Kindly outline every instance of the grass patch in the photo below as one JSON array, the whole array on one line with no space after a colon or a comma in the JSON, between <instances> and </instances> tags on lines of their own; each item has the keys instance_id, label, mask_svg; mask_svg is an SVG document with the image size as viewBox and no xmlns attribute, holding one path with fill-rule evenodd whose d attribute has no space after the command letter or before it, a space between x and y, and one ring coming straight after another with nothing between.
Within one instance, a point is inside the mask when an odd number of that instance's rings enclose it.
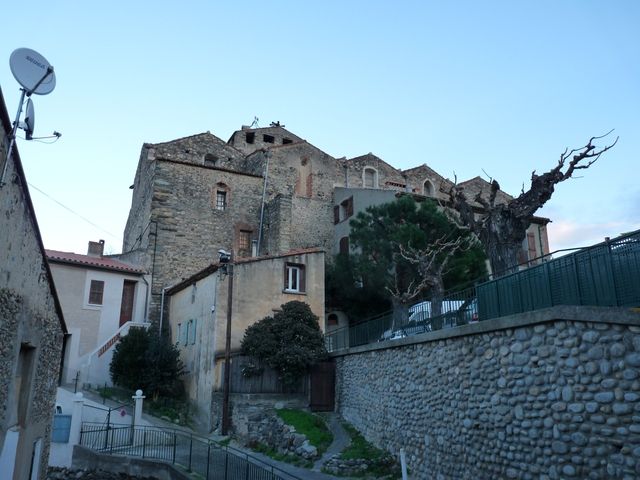
<instances>
[{"instance_id":1,"label":"grass patch","mask_svg":"<svg viewBox=\"0 0 640 480\"><path fill-rule=\"evenodd\" d=\"M297 433L304 434L308 440L310 444L317 448L319 455L323 454L331 444L333 440L333 435L329 430L323 418L317 415L304 411L292 409L279 409L277 414L285 423L294 427Z\"/></svg>"},{"instance_id":2,"label":"grass patch","mask_svg":"<svg viewBox=\"0 0 640 480\"><path fill-rule=\"evenodd\" d=\"M351 444L341 452L340 458L344 460L363 459L369 460L371 463L368 469L357 476L367 477L372 475L376 478L382 478L397 479L401 478L400 466L392 458L389 453L376 447L367 441L358 430L348 423L341 424L351 438Z\"/></svg>"},{"instance_id":3,"label":"grass patch","mask_svg":"<svg viewBox=\"0 0 640 480\"><path fill-rule=\"evenodd\" d=\"M271 458L275 460L285 462L297 466L305 468L309 468L313 467L313 462L310 461L296 455L290 454L286 454L280 453L275 450L267 445L261 443L257 443L251 446L254 451L262 453Z\"/></svg>"}]
</instances>

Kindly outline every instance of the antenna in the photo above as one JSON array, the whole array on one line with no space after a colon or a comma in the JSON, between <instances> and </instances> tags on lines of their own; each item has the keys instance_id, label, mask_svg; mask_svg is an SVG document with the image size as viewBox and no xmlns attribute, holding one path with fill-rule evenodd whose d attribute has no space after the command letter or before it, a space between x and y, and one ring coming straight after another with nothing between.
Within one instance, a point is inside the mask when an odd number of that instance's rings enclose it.
<instances>
[{"instance_id":1,"label":"antenna","mask_svg":"<svg viewBox=\"0 0 640 480\"><path fill-rule=\"evenodd\" d=\"M32 100L29 98L27 102L26 110L23 127L25 131L26 140L31 140L33 133L35 125L35 114Z\"/></svg>"},{"instance_id":2,"label":"antenna","mask_svg":"<svg viewBox=\"0 0 640 480\"><path fill-rule=\"evenodd\" d=\"M31 94L46 95L52 92L56 85L56 80L54 69L45 58L36 51L26 48L20 48L13 51L10 57L10 69L17 82L22 86L20 99L16 116L9 138L8 149L5 156L6 160L0 178L0 187L3 187L8 164L11 159L15 142L17 129L24 128L26 132L26 139L31 141L35 122L35 114ZM20 119L24 103L25 96L28 97L26 109L25 122L21 124Z\"/></svg>"}]
</instances>

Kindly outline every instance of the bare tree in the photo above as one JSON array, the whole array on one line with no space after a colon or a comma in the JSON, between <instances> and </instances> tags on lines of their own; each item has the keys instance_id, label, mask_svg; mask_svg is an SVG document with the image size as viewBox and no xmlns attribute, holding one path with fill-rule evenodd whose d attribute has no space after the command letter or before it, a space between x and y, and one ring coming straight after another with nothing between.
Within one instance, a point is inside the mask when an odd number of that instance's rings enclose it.
<instances>
[{"instance_id":1,"label":"bare tree","mask_svg":"<svg viewBox=\"0 0 640 480\"><path fill-rule=\"evenodd\" d=\"M473 199L482 206L483 211L477 215L462 188L455 183L448 192L451 205L458 214L459 221L476 235L482 244L491 263L492 270L495 275L501 275L514 269L517 264L519 251L526 236L526 232L536 211L542 207L551 197L557 184L571 178L577 170L588 168L596 162L602 154L612 148L617 142L618 138L612 143L603 147L596 147L593 142L608 136L611 132L602 136L592 137L585 146L570 150L566 149L561 155L557 165L542 175L538 175L533 171L531 177L531 187L526 191L522 190L519 196L505 203L495 202L500 186L496 180L491 180L487 198L481 190Z\"/></svg>"},{"instance_id":2,"label":"bare tree","mask_svg":"<svg viewBox=\"0 0 640 480\"><path fill-rule=\"evenodd\" d=\"M431 291L432 316L440 315L441 303L444 292L443 278L447 271L450 259L460 252L468 249L472 244L471 237L455 236L449 234L443 236L432 243L422 248L414 248L410 245L404 246L400 243L396 243L395 264L393 271L393 282L385 288L391 296L394 309L394 319L404 323L407 318L396 318L406 316L408 305L423 292L427 290ZM407 264L414 267L416 275L405 276L401 264Z\"/></svg>"}]
</instances>

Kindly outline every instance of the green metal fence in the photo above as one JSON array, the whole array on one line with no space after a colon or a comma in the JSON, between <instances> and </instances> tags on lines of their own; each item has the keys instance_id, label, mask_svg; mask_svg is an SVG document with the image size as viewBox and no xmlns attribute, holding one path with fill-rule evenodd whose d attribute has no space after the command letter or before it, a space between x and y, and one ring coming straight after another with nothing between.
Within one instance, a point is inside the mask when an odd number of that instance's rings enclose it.
<instances>
[{"instance_id":1,"label":"green metal fence","mask_svg":"<svg viewBox=\"0 0 640 480\"><path fill-rule=\"evenodd\" d=\"M640 306L640 230L632 233L589 247L567 255L477 286L479 316L483 319L494 318L559 305L610 306Z\"/></svg>"},{"instance_id":2,"label":"green metal fence","mask_svg":"<svg viewBox=\"0 0 640 480\"><path fill-rule=\"evenodd\" d=\"M329 352L381 341L390 340L478 321L560 305L609 306L640 306L640 230L551 260L539 259L540 264L460 292L447 294L440 305L441 314L437 314L428 300L411 307L408 317L403 319L394 318L393 313L389 312L325 334L325 344Z\"/></svg>"}]
</instances>

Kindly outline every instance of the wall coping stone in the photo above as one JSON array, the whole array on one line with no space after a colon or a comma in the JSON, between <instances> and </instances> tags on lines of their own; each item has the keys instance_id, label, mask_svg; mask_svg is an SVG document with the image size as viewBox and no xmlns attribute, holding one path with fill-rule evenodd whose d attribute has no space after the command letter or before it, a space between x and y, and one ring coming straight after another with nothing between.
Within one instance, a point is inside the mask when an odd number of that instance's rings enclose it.
<instances>
[{"instance_id":1,"label":"wall coping stone","mask_svg":"<svg viewBox=\"0 0 640 480\"><path fill-rule=\"evenodd\" d=\"M628 325L640 327L640 308L560 305L541 309L497 318L452 328L448 328L388 341L372 343L329 353L330 357L339 357L362 353L370 351L383 350L471 335L477 335L497 331L557 321L578 321L583 322Z\"/></svg>"}]
</instances>

